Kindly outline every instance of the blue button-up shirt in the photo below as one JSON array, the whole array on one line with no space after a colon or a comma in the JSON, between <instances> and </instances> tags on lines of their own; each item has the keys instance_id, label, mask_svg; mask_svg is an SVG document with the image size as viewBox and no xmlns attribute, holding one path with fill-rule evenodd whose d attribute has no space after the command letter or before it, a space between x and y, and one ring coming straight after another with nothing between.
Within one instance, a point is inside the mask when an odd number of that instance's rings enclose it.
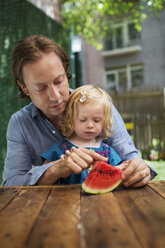
<instances>
[{"instance_id":1,"label":"blue button-up shirt","mask_svg":"<svg viewBox=\"0 0 165 248\"><path fill-rule=\"evenodd\" d=\"M53 163L43 164L40 155L56 142L58 140L62 138L61 134L55 128L49 120L43 117L40 113L39 109L31 102L31 103L12 115L8 125L7 136L7 153L5 161L3 179L2 186L29 185L35 185L38 180L43 174ZM107 143L118 153L122 160L128 160L133 158L139 156L137 151L131 139L126 130L125 126L121 117L116 108L112 104L113 135L113 137L107 139Z\"/></svg>"}]
</instances>

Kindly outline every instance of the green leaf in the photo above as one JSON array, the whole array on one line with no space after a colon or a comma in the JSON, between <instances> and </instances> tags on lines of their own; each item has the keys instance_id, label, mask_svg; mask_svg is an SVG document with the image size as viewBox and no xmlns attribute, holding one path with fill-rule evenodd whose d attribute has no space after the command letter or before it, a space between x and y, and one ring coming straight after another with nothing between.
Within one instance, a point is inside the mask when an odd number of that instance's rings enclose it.
<instances>
[{"instance_id":1,"label":"green leaf","mask_svg":"<svg viewBox=\"0 0 165 248\"><path fill-rule=\"evenodd\" d=\"M63 3L62 13L63 19L63 25L68 28L72 27L73 33L78 34L84 38L90 45L94 45L97 49L101 49L101 45L99 41L105 38L115 22L120 21L125 18L128 18L129 20L133 20L136 29L139 31L141 30L141 23L147 18L147 14L152 11L158 16L160 11L165 8L165 0L89 0L64 0Z\"/></svg>"}]
</instances>

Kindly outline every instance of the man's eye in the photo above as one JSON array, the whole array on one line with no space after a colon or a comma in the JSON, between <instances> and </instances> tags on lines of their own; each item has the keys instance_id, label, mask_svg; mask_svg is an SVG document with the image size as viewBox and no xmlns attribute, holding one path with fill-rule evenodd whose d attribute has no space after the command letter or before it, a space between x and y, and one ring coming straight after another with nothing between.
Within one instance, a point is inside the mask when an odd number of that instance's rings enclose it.
<instances>
[{"instance_id":1,"label":"man's eye","mask_svg":"<svg viewBox=\"0 0 165 248\"><path fill-rule=\"evenodd\" d=\"M65 77L64 76L60 76L60 78L59 76L57 80L56 78L55 84L60 84L64 82L65 81Z\"/></svg>"},{"instance_id":2,"label":"man's eye","mask_svg":"<svg viewBox=\"0 0 165 248\"><path fill-rule=\"evenodd\" d=\"M55 85L60 84L64 81L57 81L56 83L57 84Z\"/></svg>"},{"instance_id":3,"label":"man's eye","mask_svg":"<svg viewBox=\"0 0 165 248\"><path fill-rule=\"evenodd\" d=\"M45 89L43 88L41 89L37 89L37 92L41 92Z\"/></svg>"},{"instance_id":4,"label":"man's eye","mask_svg":"<svg viewBox=\"0 0 165 248\"><path fill-rule=\"evenodd\" d=\"M41 92L45 90L46 86L45 86L35 89L38 91L36 92Z\"/></svg>"}]
</instances>

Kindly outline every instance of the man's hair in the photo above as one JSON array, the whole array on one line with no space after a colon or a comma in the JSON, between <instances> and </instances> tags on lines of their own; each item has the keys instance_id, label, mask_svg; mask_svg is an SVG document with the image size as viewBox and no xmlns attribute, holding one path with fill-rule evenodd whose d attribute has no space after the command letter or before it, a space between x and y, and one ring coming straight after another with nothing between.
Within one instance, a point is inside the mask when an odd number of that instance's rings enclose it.
<instances>
[{"instance_id":1,"label":"man's hair","mask_svg":"<svg viewBox=\"0 0 165 248\"><path fill-rule=\"evenodd\" d=\"M111 107L112 101L110 96L102 89L94 85L84 85L74 90L70 96L69 100L68 100L66 108L64 113L64 117L63 121L60 121L60 129L63 136L70 138L74 132L74 119L77 118L78 114L78 105L81 104L102 104L104 111L103 129L101 133L98 138L102 138L103 139L109 136L111 136L112 123L111 112Z\"/></svg>"},{"instance_id":2,"label":"man's hair","mask_svg":"<svg viewBox=\"0 0 165 248\"><path fill-rule=\"evenodd\" d=\"M22 98L27 98L27 96L26 96L17 82L18 81L25 86L23 75L23 66L27 64L28 63L32 63L37 61L42 58L43 54L48 54L51 52L53 52L58 56L62 63L67 76L68 80L71 79L71 75L68 69L70 62L70 60L68 56L65 51L61 48L61 46L57 44L54 40L52 40L47 37L40 35L32 35L18 42L13 52L12 59L12 72L13 78L20 91L20 95L18 95Z\"/></svg>"}]
</instances>

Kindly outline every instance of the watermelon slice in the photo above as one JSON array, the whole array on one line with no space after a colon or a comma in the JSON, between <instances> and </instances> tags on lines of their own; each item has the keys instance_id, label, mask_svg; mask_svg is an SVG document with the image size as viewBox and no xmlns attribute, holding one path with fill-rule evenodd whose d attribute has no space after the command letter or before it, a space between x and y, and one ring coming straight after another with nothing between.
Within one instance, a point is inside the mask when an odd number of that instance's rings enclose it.
<instances>
[{"instance_id":1,"label":"watermelon slice","mask_svg":"<svg viewBox=\"0 0 165 248\"><path fill-rule=\"evenodd\" d=\"M85 192L95 194L99 194L108 192L113 190L114 189L121 183L122 179L122 171L118 169L114 166L110 165L107 163L99 161L96 161L86 178L82 185L82 188Z\"/></svg>"}]
</instances>

